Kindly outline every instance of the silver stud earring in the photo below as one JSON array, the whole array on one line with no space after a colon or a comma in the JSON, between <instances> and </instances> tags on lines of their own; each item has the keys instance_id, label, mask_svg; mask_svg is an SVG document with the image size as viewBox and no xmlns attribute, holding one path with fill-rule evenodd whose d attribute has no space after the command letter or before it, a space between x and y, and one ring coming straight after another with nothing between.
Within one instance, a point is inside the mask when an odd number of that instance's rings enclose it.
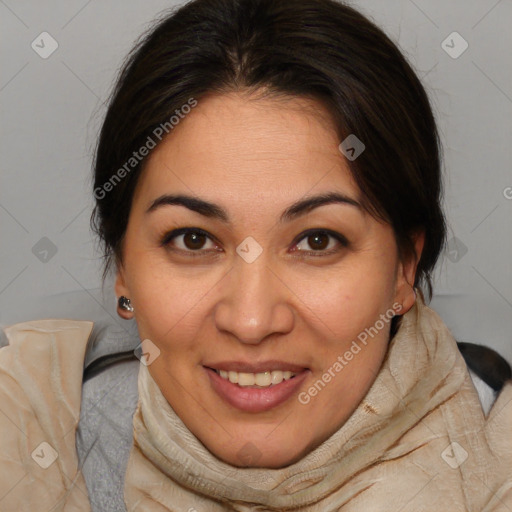
<instances>
[{"instance_id":1,"label":"silver stud earring","mask_svg":"<svg viewBox=\"0 0 512 512\"><path fill-rule=\"evenodd\" d=\"M118 304L121 310L132 312L135 310L131 304L130 299L124 296L120 296L118 300Z\"/></svg>"}]
</instances>

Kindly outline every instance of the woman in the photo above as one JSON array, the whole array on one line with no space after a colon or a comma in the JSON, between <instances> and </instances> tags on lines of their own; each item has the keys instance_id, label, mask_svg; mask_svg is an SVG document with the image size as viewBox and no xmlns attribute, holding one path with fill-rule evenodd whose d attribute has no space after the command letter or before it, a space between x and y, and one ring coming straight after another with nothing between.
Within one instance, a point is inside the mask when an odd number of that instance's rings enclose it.
<instances>
[{"instance_id":1,"label":"woman","mask_svg":"<svg viewBox=\"0 0 512 512\"><path fill-rule=\"evenodd\" d=\"M119 76L99 138L95 163L93 224L104 244L105 272L115 270L119 316L135 319L141 339L137 407L133 419L133 440L122 490L127 511L215 511L230 510L373 511L506 510L512 508L512 384L500 382L500 394L486 417L465 361L444 323L423 301L431 292L431 274L445 239L438 136L426 92L396 46L374 25L350 7L331 0L194 0L163 20L136 46ZM95 498L79 469L73 435L78 423L83 364L92 326L87 322L49 320L12 326L7 332L11 345L0 351L2 378L2 475L12 486L4 491L3 510L90 510Z\"/></svg>"}]
</instances>

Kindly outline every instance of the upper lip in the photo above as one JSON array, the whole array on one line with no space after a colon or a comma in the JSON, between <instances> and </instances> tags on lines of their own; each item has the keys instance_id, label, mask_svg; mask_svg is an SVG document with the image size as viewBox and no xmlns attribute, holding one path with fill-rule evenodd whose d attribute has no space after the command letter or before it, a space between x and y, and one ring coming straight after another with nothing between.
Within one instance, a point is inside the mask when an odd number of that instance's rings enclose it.
<instances>
[{"instance_id":1,"label":"upper lip","mask_svg":"<svg viewBox=\"0 0 512 512\"><path fill-rule=\"evenodd\" d=\"M261 373L267 371L281 370L284 371L290 371L294 373L298 373L307 369L306 367L284 361L274 360L268 360L266 361L252 363L240 361L225 361L208 364L204 364L204 366L216 370L233 371L247 373Z\"/></svg>"}]
</instances>

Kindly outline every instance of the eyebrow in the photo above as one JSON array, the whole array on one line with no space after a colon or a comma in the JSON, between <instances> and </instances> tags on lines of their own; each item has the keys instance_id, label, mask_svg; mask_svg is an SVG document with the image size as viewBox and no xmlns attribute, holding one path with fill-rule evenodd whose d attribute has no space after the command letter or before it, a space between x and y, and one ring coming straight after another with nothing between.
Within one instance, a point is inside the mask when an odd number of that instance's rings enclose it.
<instances>
[{"instance_id":1,"label":"eyebrow","mask_svg":"<svg viewBox=\"0 0 512 512\"><path fill-rule=\"evenodd\" d=\"M226 224L230 224L230 219L226 210L219 205L196 197L180 194L177 195L167 194L159 197L153 201L145 213L150 213L164 206L177 205L183 206L206 217L218 220ZM363 211L362 205L354 199L346 195L335 192L331 192L305 198L294 203L290 206L280 215L280 223L291 221L321 206L331 204L339 204L353 206Z\"/></svg>"}]
</instances>

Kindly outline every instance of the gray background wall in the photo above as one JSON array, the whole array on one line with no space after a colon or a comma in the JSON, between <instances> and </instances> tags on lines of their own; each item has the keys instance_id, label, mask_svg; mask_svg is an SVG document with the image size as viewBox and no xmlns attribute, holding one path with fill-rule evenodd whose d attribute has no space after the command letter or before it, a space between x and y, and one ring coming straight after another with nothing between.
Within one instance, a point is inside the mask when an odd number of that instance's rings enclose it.
<instances>
[{"instance_id":1,"label":"gray background wall","mask_svg":"<svg viewBox=\"0 0 512 512\"><path fill-rule=\"evenodd\" d=\"M67 316L81 319L105 313L116 321L111 282L101 294L100 261L88 224L92 203L90 172L93 148L110 87L125 54L158 13L178 3L167 0L121 1L77 0L58 1L0 0L0 114L1 118L0 205L0 323L4 325L45 316ZM512 176L511 164L512 74L512 2L508 0L388 0L360 0L351 2L376 21L405 52L425 84L433 101L444 145L446 198L445 203L451 242L438 267L432 307L439 312L458 340L488 344L512 361ZM41 58L56 44L41 32L48 32L59 46L47 59Z\"/></svg>"}]
</instances>

